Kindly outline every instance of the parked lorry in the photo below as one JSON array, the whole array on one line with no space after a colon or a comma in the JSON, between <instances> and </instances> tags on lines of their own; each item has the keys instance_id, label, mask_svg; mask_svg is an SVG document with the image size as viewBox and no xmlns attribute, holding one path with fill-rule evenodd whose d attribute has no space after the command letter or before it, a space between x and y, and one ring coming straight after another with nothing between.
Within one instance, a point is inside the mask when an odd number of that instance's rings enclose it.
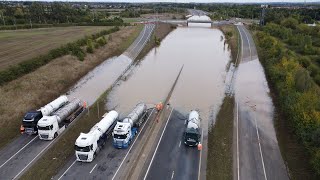
<instances>
[{"instance_id":1,"label":"parked lorry","mask_svg":"<svg viewBox=\"0 0 320 180\"><path fill-rule=\"evenodd\" d=\"M110 112L104 115L102 120L93 126L89 132L87 133L80 133L80 136L76 139L75 146L75 153L77 160L77 161L86 162L92 162L95 157L105 144L107 137L111 134L114 127L117 121L118 117L118 113L115 111L110 111Z\"/></svg>"},{"instance_id":2,"label":"parked lorry","mask_svg":"<svg viewBox=\"0 0 320 180\"><path fill-rule=\"evenodd\" d=\"M188 146L196 146L200 143L201 139L201 131L200 126L201 122L200 121L200 117L198 112L194 110L192 110L189 114L189 116L187 120L186 126L184 134L184 143Z\"/></svg>"},{"instance_id":3,"label":"parked lorry","mask_svg":"<svg viewBox=\"0 0 320 180\"><path fill-rule=\"evenodd\" d=\"M142 103L139 103L127 117L122 120L122 122L117 122L117 123L113 131L113 146L116 148L126 148L129 146L131 142L134 138L138 131L138 129L142 123L146 120L147 116L147 108L146 104Z\"/></svg>"},{"instance_id":4,"label":"parked lorry","mask_svg":"<svg viewBox=\"0 0 320 180\"><path fill-rule=\"evenodd\" d=\"M43 140L51 140L55 139L58 135L62 133L73 120L83 112L86 107L85 102L83 102L79 99L75 98L64 106L49 116L44 116L38 121L37 125L39 138Z\"/></svg>"},{"instance_id":5,"label":"parked lorry","mask_svg":"<svg viewBox=\"0 0 320 180\"><path fill-rule=\"evenodd\" d=\"M43 107L42 106L39 110L33 111L35 110L29 111L27 112L24 117L22 121L22 126L21 124L20 131L22 133L29 134L36 134L38 133L37 124L40 119L44 116L48 116L50 115L63 106L68 102L68 100L67 96L63 95Z\"/></svg>"}]
</instances>

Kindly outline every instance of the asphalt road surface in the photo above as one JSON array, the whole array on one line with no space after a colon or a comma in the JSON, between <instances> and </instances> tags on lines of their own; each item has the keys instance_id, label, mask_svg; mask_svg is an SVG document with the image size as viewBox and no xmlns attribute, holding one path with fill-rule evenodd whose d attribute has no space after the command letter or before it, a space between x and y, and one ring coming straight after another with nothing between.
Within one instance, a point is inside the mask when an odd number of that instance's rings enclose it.
<instances>
[{"instance_id":1,"label":"asphalt road surface","mask_svg":"<svg viewBox=\"0 0 320 180\"><path fill-rule=\"evenodd\" d=\"M237 26L241 36L242 52L240 60L241 60L237 73L235 87L236 105L235 109L234 146L235 144L233 159L234 157L234 179L239 180L265 180L270 179L275 180L279 179L284 180L289 179L284 162L279 149L273 122L273 113L274 107L270 96L269 95L269 90L263 69L258 59L254 42L248 30L242 25Z\"/></svg>"},{"instance_id":2,"label":"asphalt road surface","mask_svg":"<svg viewBox=\"0 0 320 180\"><path fill-rule=\"evenodd\" d=\"M198 179L200 158L200 151L197 150L197 147L188 147L184 144L183 137L183 133L185 128L186 116L183 115L174 109L165 130L158 149L155 151L155 155L149 170L146 175L146 179L155 180L168 180L172 179L183 180L194 180Z\"/></svg>"},{"instance_id":3,"label":"asphalt road surface","mask_svg":"<svg viewBox=\"0 0 320 180\"><path fill-rule=\"evenodd\" d=\"M22 135L17 138L12 142L7 145L7 146L0 150L0 179L16 179L20 177L27 169L31 167L44 152L49 149L51 145L55 142L55 140L51 141L45 141L41 140L36 136L30 136ZM143 31L141 32L139 36L130 47L126 50L127 55L131 58L136 58L143 48L146 43L149 39L154 29L154 24L146 24ZM17 131L19 128L17 126ZM112 157L112 153L110 156ZM103 165L101 168L103 169Z\"/></svg>"},{"instance_id":4,"label":"asphalt road surface","mask_svg":"<svg viewBox=\"0 0 320 180\"><path fill-rule=\"evenodd\" d=\"M123 163L123 159L132 151L137 147L148 126L154 119L155 115L156 115L154 110L149 116L145 123L141 127L138 134L135 138L132 144L126 149L117 149L113 147L112 142L112 136L108 138L105 146L99 153L95 159L90 163L81 162L77 162L75 156L67 163L53 179L69 179L67 180L73 179L77 180L96 179L112 179L116 173L119 167Z\"/></svg>"},{"instance_id":5,"label":"asphalt road surface","mask_svg":"<svg viewBox=\"0 0 320 180\"><path fill-rule=\"evenodd\" d=\"M145 25L142 31L136 39L129 47L124 54L131 58L133 60L137 57L142 50L145 45L151 36L152 33L155 27L155 25L151 23L149 23Z\"/></svg>"}]
</instances>

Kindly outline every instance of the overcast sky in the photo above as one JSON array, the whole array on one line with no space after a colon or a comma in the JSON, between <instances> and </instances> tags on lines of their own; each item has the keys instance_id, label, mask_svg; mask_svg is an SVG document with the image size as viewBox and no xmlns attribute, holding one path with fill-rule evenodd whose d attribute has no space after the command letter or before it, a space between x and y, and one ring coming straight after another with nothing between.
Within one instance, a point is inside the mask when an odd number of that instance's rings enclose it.
<instances>
[{"instance_id":1,"label":"overcast sky","mask_svg":"<svg viewBox=\"0 0 320 180\"><path fill-rule=\"evenodd\" d=\"M60 1L77 1L96 2L177 2L181 3L196 2L202 2L209 3L207 2L218 3L226 2L229 3L254 3L273 2L305 2L305 0L57 0ZM320 0L306 0L306 2L320 2ZM47 1L45 0L25 0L28 1ZM46 0L49 1L56 1L54 0ZM7 0L3 0L5 1Z\"/></svg>"}]
</instances>

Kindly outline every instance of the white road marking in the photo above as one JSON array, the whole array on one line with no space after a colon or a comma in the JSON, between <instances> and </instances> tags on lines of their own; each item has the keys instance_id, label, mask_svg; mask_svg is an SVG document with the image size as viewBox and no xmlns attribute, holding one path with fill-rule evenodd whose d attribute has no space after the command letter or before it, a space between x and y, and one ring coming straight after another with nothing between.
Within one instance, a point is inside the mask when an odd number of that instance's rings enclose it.
<instances>
[{"instance_id":1,"label":"white road marking","mask_svg":"<svg viewBox=\"0 0 320 180\"><path fill-rule=\"evenodd\" d=\"M29 142L18 151L7 160L3 163L0 167L1 168L13 158L25 148L39 136L34 137L30 142Z\"/></svg>"},{"instance_id":2,"label":"white road marking","mask_svg":"<svg viewBox=\"0 0 320 180\"><path fill-rule=\"evenodd\" d=\"M172 173L171 180L173 179L174 175L174 170Z\"/></svg>"},{"instance_id":3,"label":"white road marking","mask_svg":"<svg viewBox=\"0 0 320 180\"><path fill-rule=\"evenodd\" d=\"M116 176L122 165L127 157L131 150L134 146L134 145L140 134L144 128L151 116L154 110L155 109L153 109L150 114L148 118L139 132L133 143L127 153L119 166L112 179L113 180L114 180L114 179Z\"/></svg>"},{"instance_id":4,"label":"white road marking","mask_svg":"<svg viewBox=\"0 0 320 180\"><path fill-rule=\"evenodd\" d=\"M179 149L181 145L181 140L179 143Z\"/></svg>"},{"instance_id":5,"label":"white road marking","mask_svg":"<svg viewBox=\"0 0 320 180\"><path fill-rule=\"evenodd\" d=\"M249 45L250 57L251 61L252 59L252 54L251 45L248 37L247 34L243 28L243 31L245 35Z\"/></svg>"},{"instance_id":6,"label":"white road marking","mask_svg":"<svg viewBox=\"0 0 320 180\"><path fill-rule=\"evenodd\" d=\"M58 179L59 180L64 176L67 172L76 162L76 159L67 169Z\"/></svg>"},{"instance_id":7,"label":"white road marking","mask_svg":"<svg viewBox=\"0 0 320 180\"><path fill-rule=\"evenodd\" d=\"M201 166L201 161L202 153L202 149L201 149L199 157L199 162L198 175L198 180L200 180L200 176ZM203 130L202 128L201 137L201 144L203 141Z\"/></svg>"},{"instance_id":8,"label":"white road marking","mask_svg":"<svg viewBox=\"0 0 320 180\"><path fill-rule=\"evenodd\" d=\"M267 178L265 168L264 160L263 156L260 142L260 138L257 124L256 117L254 117L256 127L256 131L257 135L259 148L260 152L260 156L261 156L262 163L264 174L265 180L267 180Z\"/></svg>"},{"instance_id":9,"label":"white road marking","mask_svg":"<svg viewBox=\"0 0 320 180\"><path fill-rule=\"evenodd\" d=\"M56 139L55 139L51 141L45 148L41 150L39 154L34 158L20 171L13 179L14 179L18 178L21 173L34 161L38 158L37 157L43 153Z\"/></svg>"},{"instance_id":10,"label":"white road marking","mask_svg":"<svg viewBox=\"0 0 320 180\"><path fill-rule=\"evenodd\" d=\"M91 174L97 165L96 163L95 165L90 172L90 174Z\"/></svg>"},{"instance_id":11,"label":"white road marking","mask_svg":"<svg viewBox=\"0 0 320 180\"><path fill-rule=\"evenodd\" d=\"M145 175L144 178L144 180L146 180L148 173L152 164L156 153L160 143L162 139L164 133L166 129L168 123L170 119L173 109L172 109L170 113L164 128L161 135L155 150L154 152L151 160Z\"/></svg>"},{"instance_id":12,"label":"white road marking","mask_svg":"<svg viewBox=\"0 0 320 180\"><path fill-rule=\"evenodd\" d=\"M238 126L239 122L239 112L238 101L237 104L237 118L236 116L237 122L236 120L237 126L236 133L237 133L236 137L237 145L236 143L237 155L237 179L240 180L240 176L239 163L239 124Z\"/></svg>"}]
</instances>

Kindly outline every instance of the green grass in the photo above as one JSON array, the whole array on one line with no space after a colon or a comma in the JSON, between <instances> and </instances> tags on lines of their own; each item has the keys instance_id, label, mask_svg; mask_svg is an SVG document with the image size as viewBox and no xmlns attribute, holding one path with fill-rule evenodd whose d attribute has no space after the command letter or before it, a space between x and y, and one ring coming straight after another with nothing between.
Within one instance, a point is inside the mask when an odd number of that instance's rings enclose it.
<instances>
[{"instance_id":1,"label":"green grass","mask_svg":"<svg viewBox=\"0 0 320 180\"><path fill-rule=\"evenodd\" d=\"M38 160L34 165L30 167L20 179L27 179L25 180L34 179L50 179L59 172L59 171L69 160L74 154L74 143L77 138L81 132L88 132L92 126L100 120L102 115L106 112L105 105L108 94L111 90L110 88L105 92L104 92L94 104L90 107L89 112L82 117L76 122L71 126L69 126L66 132L58 139L56 143L45 152ZM132 34L130 38L123 42L120 49L124 50L129 47L129 46L139 34L142 28L138 27L135 33Z\"/></svg>"},{"instance_id":2,"label":"green grass","mask_svg":"<svg viewBox=\"0 0 320 180\"><path fill-rule=\"evenodd\" d=\"M234 115L233 111L234 107L234 97L226 96L224 100L220 110L217 116L215 124L209 132L208 137L208 150L207 167L207 171L206 178L210 180L213 179L222 180L232 180L233 176L233 170L232 165L233 157L232 153L233 133L233 123Z\"/></svg>"},{"instance_id":3,"label":"green grass","mask_svg":"<svg viewBox=\"0 0 320 180\"><path fill-rule=\"evenodd\" d=\"M137 25L137 26L133 34L125 41L121 44L119 50L118 49L119 53L121 53L127 49L134 41L139 35L142 30L144 26L142 25Z\"/></svg>"}]
</instances>

